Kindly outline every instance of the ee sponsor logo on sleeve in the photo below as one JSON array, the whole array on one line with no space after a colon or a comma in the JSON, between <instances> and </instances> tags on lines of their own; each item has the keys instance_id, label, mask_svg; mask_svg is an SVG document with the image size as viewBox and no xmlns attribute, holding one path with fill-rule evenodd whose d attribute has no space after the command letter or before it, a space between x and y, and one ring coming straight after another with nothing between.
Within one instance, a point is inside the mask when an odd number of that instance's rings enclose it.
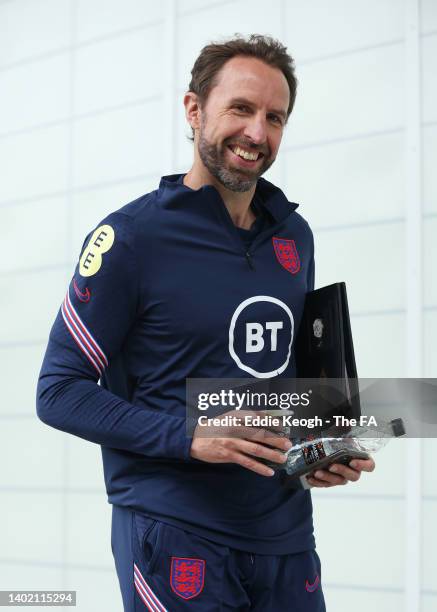
<instances>
[{"instance_id":1,"label":"ee sponsor logo on sleeve","mask_svg":"<svg viewBox=\"0 0 437 612\"><path fill-rule=\"evenodd\" d=\"M113 228L109 225L102 225L95 230L80 258L79 272L82 277L89 277L97 273L102 264L102 255L110 250L114 242L115 236Z\"/></svg>"}]
</instances>

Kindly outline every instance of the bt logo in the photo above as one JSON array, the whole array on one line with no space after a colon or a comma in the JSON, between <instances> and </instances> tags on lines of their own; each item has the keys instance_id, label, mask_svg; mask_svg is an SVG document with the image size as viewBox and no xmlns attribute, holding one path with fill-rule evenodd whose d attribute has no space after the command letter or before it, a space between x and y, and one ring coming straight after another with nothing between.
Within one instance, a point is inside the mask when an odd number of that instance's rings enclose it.
<instances>
[{"instance_id":1,"label":"bt logo","mask_svg":"<svg viewBox=\"0 0 437 612\"><path fill-rule=\"evenodd\" d=\"M246 323L246 352L257 352L262 350L265 346L263 325L259 323ZM277 333L279 329L283 329L283 322L281 321L272 322L268 321L265 325L266 330L270 330L271 332L270 341L271 351L277 351Z\"/></svg>"},{"instance_id":2,"label":"bt logo","mask_svg":"<svg viewBox=\"0 0 437 612\"><path fill-rule=\"evenodd\" d=\"M229 351L231 356L240 368L258 378L267 378L279 375L286 369L289 363L294 332L294 320L292 312L285 303L275 297L259 295L246 299L238 306L232 316L229 331ZM265 370L261 367L261 363L265 364Z\"/></svg>"}]
</instances>

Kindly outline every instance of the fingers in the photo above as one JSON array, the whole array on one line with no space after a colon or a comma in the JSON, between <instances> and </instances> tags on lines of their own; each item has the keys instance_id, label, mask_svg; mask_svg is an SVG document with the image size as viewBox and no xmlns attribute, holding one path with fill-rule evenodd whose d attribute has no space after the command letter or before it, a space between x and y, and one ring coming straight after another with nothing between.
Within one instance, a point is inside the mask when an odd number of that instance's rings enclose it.
<instances>
[{"instance_id":1,"label":"fingers","mask_svg":"<svg viewBox=\"0 0 437 612\"><path fill-rule=\"evenodd\" d=\"M261 458L275 463L282 464L286 462L287 456L282 452L278 450L273 449L263 444L259 444L252 441L242 440L237 441L237 450L242 453L255 457Z\"/></svg>"},{"instance_id":2,"label":"fingers","mask_svg":"<svg viewBox=\"0 0 437 612\"><path fill-rule=\"evenodd\" d=\"M292 445L291 441L286 437L276 434L271 431L264 429L259 429L252 432L248 439L253 441L260 442L265 445L266 444L283 451L286 451L290 449Z\"/></svg>"},{"instance_id":3,"label":"fingers","mask_svg":"<svg viewBox=\"0 0 437 612\"><path fill-rule=\"evenodd\" d=\"M274 475L274 470L271 468L245 454L237 452L230 453L230 462L238 464L243 467L260 475L270 477Z\"/></svg>"},{"instance_id":4,"label":"fingers","mask_svg":"<svg viewBox=\"0 0 437 612\"><path fill-rule=\"evenodd\" d=\"M264 459L279 464L283 463L287 460L287 456L282 452L268 446L251 441L231 438L206 438L199 436L194 436L191 446L190 455L196 459L212 463L236 463L247 469L264 476L272 476L275 470L256 459Z\"/></svg>"},{"instance_id":5,"label":"fingers","mask_svg":"<svg viewBox=\"0 0 437 612\"><path fill-rule=\"evenodd\" d=\"M198 424L195 429L195 437L212 438L227 438L235 440L242 439L258 442L285 451L291 447L291 443L286 434L286 430L281 426L266 429L265 427L249 424L247 420L250 416L251 419L265 417L265 413L261 411L238 411L232 411L219 416L222 418L227 417L228 421L216 422L212 418L210 423Z\"/></svg>"},{"instance_id":6,"label":"fingers","mask_svg":"<svg viewBox=\"0 0 437 612\"><path fill-rule=\"evenodd\" d=\"M375 463L373 459L369 458L370 459L360 460L354 459L356 460L351 461L350 466L351 467L356 470L368 472L373 472L375 468Z\"/></svg>"},{"instance_id":7,"label":"fingers","mask_svg":"<svg viewBox=\"0 0 437 612\"><path fill-rule=\"evenodd\" d=\"M233 440L233 447L236 449L229 452L229 461L236 463L249 470L264 476L273 476L274 470L263 463L255 459L260 458L279 464L286 463L287 457L284 453L255 442L246 440Z\"/></svg>"},{"instance_id":8,"label":"fingers","mask_svg":"<svg viewBox=\"0 0 437 612\"><path fill-rule=\"evenodd\" d=\"M326 470L319 470L307 477L308 482L313 486L318 487L328 487L338 485L345 485L349 481L354 482L358 481L361 475L361 471L372 472L375 468L375 463L373 458L362 460L352 460L349 466L337 463L333 464Z\"/></svg>"},{"instance_id":9,"label":"fingers","mask_svg":"<svg viewBox=\"0 0 437 612\"><path fill-rule=\"evenodd\" d=\"M290 449L292 445L291 441L287 437L261 427L245 426L236 426L225 431L226 432L220 432L220 437L223 437L223 433L225 433L228 438L235 440L246 440L271 446L282 451L286 451Z\"/></svg>"},{"instance_id":10,"label":"fingers","mask_svg":"<svg viewBox=\"0 0 437 612\"><path fill-rule=\"evenodd\" d=\"M284 463L287 457L282 453L269 448L261 444L243 440L238 440L238 447L240 452L232 453L232 457L231 461L237 463L250 470L264 476L272 476L275 471L252 457L259 457L280 464ZM330 466L328 470L317 470L314 474L307 476L308 483L314 487L325 488L341 485L346 485L349 481L354 482L358 481L361 475L360 471L365 471L370 472L374 470L375 466L373 459L367 460L353 460L358 463L356 470L342 464L334 464Z\"/></svg>"},{"instance_id":11,"label":"fingers","mask_svg":"<svg viewBox=\"0 0 437 612\"><path fill-rule=\"evenodd\" d=\"M320 480L314 477L308 476L307 479L308 483L313 487L322 488L327 488L331 487L336 485L334 485L322 480ZM346 482L345 482L341 484L346 484Z\"/></svg>"},{"instance_id":12,"label":"fingers","mask_svg":"<svg viewBox=\"0 0 437 612\"><path fill-rule=\"evenodd\" d=\"M359 480L361 474L360 472L342 464L332 464L328 469L331 474L335 474L349 481L355 482Z\"/></svg>"},{"instance_id":13,"label":"fingers","mask_svg":"<svg viewBox=\"0 0 437 612\"><path fill-rule=\"evenodd\" d=\"M324 487L328 487L338 485L344 485L348 483L347 479L339 475L336 475L326 470L316 470L316 472L310 476L307 477L308 482L313 486Z\"/></svg>"}]
</instances>

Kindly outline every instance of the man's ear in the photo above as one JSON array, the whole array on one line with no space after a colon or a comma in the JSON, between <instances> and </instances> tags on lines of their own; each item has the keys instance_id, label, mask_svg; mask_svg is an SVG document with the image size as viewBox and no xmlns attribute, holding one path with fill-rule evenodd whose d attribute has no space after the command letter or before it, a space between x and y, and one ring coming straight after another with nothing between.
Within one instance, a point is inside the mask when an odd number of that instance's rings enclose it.
<instances>
[{"instance_id":1,"label":"man's ear","mask_svg":"<svg viewBox=\"0 0 437 612\"><path fill-rule=\"evenodd\" d=\"M193 92L187 91L184 97L185 115L188 122L194 131L200 127L200 105L198 100L198 96Z\"/></svg>"}]
</instances>

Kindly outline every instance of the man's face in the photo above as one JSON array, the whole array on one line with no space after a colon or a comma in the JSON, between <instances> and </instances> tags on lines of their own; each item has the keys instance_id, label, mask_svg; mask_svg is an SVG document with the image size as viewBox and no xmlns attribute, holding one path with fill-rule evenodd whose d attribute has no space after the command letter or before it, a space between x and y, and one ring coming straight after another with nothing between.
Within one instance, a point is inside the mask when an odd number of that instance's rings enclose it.
<instances>
[{"instance_id":1,"label":"man's face","mask_svg":"<svg viewBox=\"0 0 437 612\"><path fill-rule=\"evenodd\" d=\"M289 87L284 75L279 69L272 67L257 59L245 57L235 57L225 64L218 75L218 83L211 90L204 106L201 110L197 144L199 155L205 167L221 184L232 191L243 192L251 189L261 175L265 173L275 160L283 133L289 101ZM257 157L255 159L247 159L248 155Z\"/></svg>"}]
</instances>

